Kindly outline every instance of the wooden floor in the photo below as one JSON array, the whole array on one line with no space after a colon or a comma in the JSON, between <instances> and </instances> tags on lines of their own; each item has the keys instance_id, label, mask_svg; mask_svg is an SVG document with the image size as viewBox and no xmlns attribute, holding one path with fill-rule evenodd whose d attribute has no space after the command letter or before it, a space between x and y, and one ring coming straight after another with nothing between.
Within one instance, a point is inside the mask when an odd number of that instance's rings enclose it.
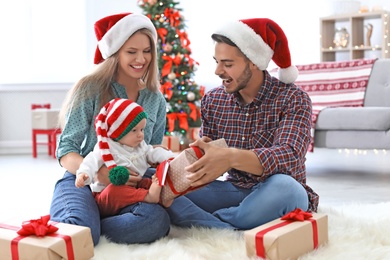
<instances>
[{"instance_id":1,"label":"wooden floor","mask_svg":"<svg viewBox=\"0 0 390 260\"><path fill-rule=\"evenodd\" d=\"M307 155L307 182L320 196L320 205L352 203L372 203L390 201L390 151L342 151L317 148L314 152ZM0 181L1 185L0 192L0 222L5 221L24 220L34 218L38 218L43 215L49 214L49 209L52 193L55 183L63 174L63 170L56 160L41 152L35 160L31 155L13 156L0 156Z\"/></svg>"}]
</instances>

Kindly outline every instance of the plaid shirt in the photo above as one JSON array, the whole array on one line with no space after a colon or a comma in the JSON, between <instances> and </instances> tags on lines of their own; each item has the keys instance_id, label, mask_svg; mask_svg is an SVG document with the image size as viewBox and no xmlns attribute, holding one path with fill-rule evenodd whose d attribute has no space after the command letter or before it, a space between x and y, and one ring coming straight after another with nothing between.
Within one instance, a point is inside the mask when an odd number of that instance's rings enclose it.
<instances>
[{"instance_id":1,"label":"plaid shirt","mask_svg":"<svg viewBox=\"0 0 390 260\"><path fill-rule=\"evenodd\" d=\"M260 162L265 169L262 177L234 169L229 170L227 180L242 188L250 188L274 174L279 173L288 174L301 183L308 193L309 201L309 210L317 211L319 197L306 183L306 175L305 158L311 139L311 100L307 94L294 84L284 84L265 71L265 81L257 95L250 104L242 104L238 93L231 94L226 93L223 86L215 88L204 95L201 104L202 126L200 132L200 136L207 136L214 140L220 138L224 138L230 147L251 150L258 156Z\"/></svg>"}]
</instances>

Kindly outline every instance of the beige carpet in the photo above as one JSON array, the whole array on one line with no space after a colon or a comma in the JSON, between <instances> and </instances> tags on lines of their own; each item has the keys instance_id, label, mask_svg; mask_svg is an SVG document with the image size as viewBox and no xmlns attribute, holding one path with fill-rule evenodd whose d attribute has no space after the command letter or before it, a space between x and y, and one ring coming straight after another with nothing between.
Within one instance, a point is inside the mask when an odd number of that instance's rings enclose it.
<instances>
[{"instance_id":1,"label":"beige carpet","mask_svg":"<svg viewBox=\"0 0 390 260\"><path fill-rule=\"evenodd\" d=\"M325 245L314 251L302 256L299 260L346 260L368 259L373 260L390 259L390 202L374 204L348 204L341 206L320 206L319 212L328 214L329 228L329 242ZM113 259L117 260L132 259L189 259L193 260L214 259L249 259L246 255L243 233L223 230L193 229L186 229L172 228L169 236L149 245L120 245L112 243L103 238L95 250L94 260Z\"/></svg>"}]
</instances>

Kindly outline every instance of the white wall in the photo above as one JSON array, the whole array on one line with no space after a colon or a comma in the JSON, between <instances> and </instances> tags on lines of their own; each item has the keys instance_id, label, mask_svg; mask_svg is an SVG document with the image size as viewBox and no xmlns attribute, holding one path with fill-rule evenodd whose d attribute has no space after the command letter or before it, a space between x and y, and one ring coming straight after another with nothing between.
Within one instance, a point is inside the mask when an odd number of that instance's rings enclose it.
<instances>
[{"instance_id":1,"label":"white wall","mask_svg":"<svg viewBox=\"0 0 390 260\"><path fill-rule=\"evenodd\" d=\"M141 8L137 5L138 0L84 0L83 4L79 4L80 10L70 11L63 7L64 13L58 16L65 22L69 19L73 21L71 25L78 28L70 29L62 25L54 28L67 29L66 34L69 39L69 46L78 50L67 49L66 53L76 61L79 67L65 82L57 81L52 79L53 73L49 73L51 78L47 81L26 82L25 71L31 69L36 69L37 65L32 64L29 69L23 66L24 57L18 56L18 51L11 53L16 57L12 65L17 71L15 79L20 79L20 83L2 83L0 74L0 154L31 153L31 118L30 109L31 103L41 103L50 102L54 108L59 108L67 91L78 78L77 73L81 75L91 68L96 45L96 41L93 29L94 22L104 16L115 13L124 12L142 13ZM278 0L269 1L247 0L234 1L230 0L178 0L179 5L186 20L187 32L191 41L192 57L200 63L195 74L195 81L209 89L220 84L220 80L214 75L213 44L210 37L214 29L225 20L261 17L267 17L276 21L283 29L289 40L290 50L294 64L300 64L316 62L320 61L319 44L319 17L331 15L333 11L332 6L333 0L298 0L294 1ZM369 6L380 5L386 10L390 10L390 0L368 0L360 2ZM63 60L52 58L50 66L57 66L64 67ZM17 7L16 2L43 2L47 0L15 0L12 6ZM0 68L10 68L3 58L0 62ZM80 24L76 26L72 19L80 19ZM39 153L45 153L47 147L41 147ZM81 18L79 13L81 9L85 12L85 16ZM86 37L80 39L80 32L85 32ZM62 75L67 75L67 69L61 69ZM79 50L86 50L82 58ZM25 46L29 46L28 37L26 37ZM5 11L0 4L0 14ZM68 0L74 3L81 0ZM15 39L9 36L9 40ZM63 5L68 1L63 1Z\"/></svg>"}]
</instances>

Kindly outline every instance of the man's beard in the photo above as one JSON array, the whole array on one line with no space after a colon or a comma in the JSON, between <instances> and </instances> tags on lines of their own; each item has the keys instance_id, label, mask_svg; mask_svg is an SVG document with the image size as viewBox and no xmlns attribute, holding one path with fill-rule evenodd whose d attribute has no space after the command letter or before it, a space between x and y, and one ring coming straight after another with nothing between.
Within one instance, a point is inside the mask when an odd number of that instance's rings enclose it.
<instances>
[{"instance_id":1,"label":"man's beard","mask_svg":"<svg viewBox=\"0 0 390 260\"><path fill-rule=\"evenodd\" d=\"M252 71L250 70L249 63L247 63L245 68L241 75L238 77L237 82L237 87L235 91L233 92L238 92L246 87L252 76Z\"/></svg>"}]
</instances>

